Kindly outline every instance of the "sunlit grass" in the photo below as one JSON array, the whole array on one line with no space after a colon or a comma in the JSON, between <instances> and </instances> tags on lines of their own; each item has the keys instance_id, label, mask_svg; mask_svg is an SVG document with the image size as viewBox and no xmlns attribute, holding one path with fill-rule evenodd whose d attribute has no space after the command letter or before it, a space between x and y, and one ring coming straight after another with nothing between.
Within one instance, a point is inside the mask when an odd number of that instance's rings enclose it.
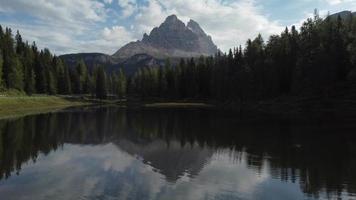
<instances>
[{"instance_id":1,"label":"sunlit grass","mask_svg":"<svg viewBox=\"0 0 356 200\"><path fill-rule=\"evenodd\" d=\"M74 100L67 98L55 96L36 95L34 96L25 96L21 95L9 96L2 95L0 98L0 118L5 118L14 116L18 116L35 113L53 110L72 106L76 106L88 104L89 103L79 100Z\"/></svg>"}]
</instances>

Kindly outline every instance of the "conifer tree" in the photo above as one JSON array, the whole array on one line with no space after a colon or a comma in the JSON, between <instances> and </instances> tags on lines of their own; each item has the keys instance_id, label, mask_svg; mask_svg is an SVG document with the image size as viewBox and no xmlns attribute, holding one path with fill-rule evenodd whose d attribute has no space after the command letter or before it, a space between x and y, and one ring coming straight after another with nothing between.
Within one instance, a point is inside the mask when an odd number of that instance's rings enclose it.
<instances>
[{"instance_id":1,"label":"conifer tree","mask_svg":"<svg viewBox=\"0 0 356 200\"><path fill-rule=\"evenodd\" d=\"M103 67L99 67L97 70L96 85L96 97L100 99L105 99L107 96L107 85L106 74Z\"/></svg>"},{"instance_id":2,"label":"conifer tree","mask_svg":"<svg viewBox=\"0 0 356 200\"><path fill-rule=\"evenodd\" d=\"M24 88L24 84L23 80L24 78L23 76L22 65L19 59L20 58L14 57L11 61L11 68L9 69L8 76L8 88L14 89L22 91Z\"/></svg>"},{"instance_id":3,"label":"conifer tree","mask_svg":"<svg viewBox=\"0 0 356 200\"><path fill-rule=\"evenodd\" d=\"M118 93L118 97L120 98L124 98L126 95L127 86L127 82L126 77L121 68L120 69L118 75L118 89L117 87Z\"/></svg>"},{"instance_id":4,"label":"conifer tree","mask_svg":"<svg viewBox=\"0 0 356 200\"><path fill-rule=\"evenodd\" d=\"M30 69L25 79L25 90L26 94L31 95L36 92L35 87L35 73L33 69Z\"/></svg>"},{"instance_id":5,"label":"conifer tree","mask_svg":"<svg viewBox=\"0 0 356 200\"><path fill-rule=\"evenodd\" d=\"M3 57L3 77L4 83L7 88L10 88L10 77L9 79L10 72L13 67L14 64L18 64L15 61L14 42L14 41L12 37L12 32L10 28L6 28L4 35L3 33L2 41L2 45L1 45Z\"/></svg>"},{"instance_id":6,"label":"conifer tree","mask_svg":"<svg viewBox=\"0 0 356 200\"><path fill-rule=\"evenodd\" d=\"M4 90L3 73L3 60L1 52L0 53L0 91Z\"/></svg>"},{"instance_id":7,"label":"conifer tree","mask_svg":"<svg viewBox=\"0 0 356 200\"><path fill-rule=\"evenodd\" d=\"M84 61L85 60L80 60L77 65L76 70L76 76L78 76L76 81L80 81L77 83L76 82L77 88L77 93L80 94L84 94L89 92L89 82L88 69Z\"/></svg>"},{"instance_id":8,"label":"conifer tree","mask_svg":"<svg viewBox=\"0 0 356 200\"><path fill-rule=\"evenodd\" d=\"M57 94L57 81L53 71L51 70L47 70L47 75L48 85L47 83L48 89L47 88L48 94L53 95Z\"/></svg>"}]
</instances>

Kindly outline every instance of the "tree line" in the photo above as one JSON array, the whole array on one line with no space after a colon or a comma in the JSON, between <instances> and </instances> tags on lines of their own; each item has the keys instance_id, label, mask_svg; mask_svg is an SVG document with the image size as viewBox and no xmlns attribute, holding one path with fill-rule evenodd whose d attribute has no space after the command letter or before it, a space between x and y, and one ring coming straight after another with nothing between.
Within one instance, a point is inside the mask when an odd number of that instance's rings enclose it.
<instances>
[{"instance_id":1,"label":"tree line","mask_svg":"<svg viewBox=\"0 0 356 200\"><path fill-rule=\"evenodd\" d=\"M320 18L316 10L314 18L306 20L298 31L295 26L287 28L280 35L272 35L266 43L260 34L255 39L247 41L245 47L235 48L224 54L218 52L215 56L186 59L181 59L179 64L171 64L169 60L165 61L165 66L141 67L133 76L126 76L121 68L112 73L107 73L104 66L98 66L93 69L88 69L83 60L78 61L76 67L69 68L61 59L51 53L48 49L39 50L34 42L31 46L23 40L18 31L14 38L10 27L3 30L0 26L0 90L16 89L30 94L72 94L85 95L90 94L99 98L105 98L109 95L114 95L122 98L129 95L141 98L188 99L201 99L221 101L242 102L272 98L283 96L308 95L330 96L340 85L356 79L356 18L351 15L342 17L329 16L324 19Z\"/></svg>"},{"instance_id":2,"label":"tree line","mask_svg":"<svg viewBox=\"0 0 356 200\"><path fill-rule=\"evenodd\" d=\"M157 97L180 99L210 99L221 101L243 102L247 100L259 100L283 96L306 95L330 95L338 85L356 79L356 18L351 15L343 18L329 16L324 19L320 18L316 10L314 17L304 22L299 31L295 27L287 28L279 35L272 35L266 43L259 34L254 40L248 40L244 48L240 47L231 50L226 54L219 53L213 57L202 57L198 59L181 59L178 66L171 66L168 60L165 67L150 67L142 68L130 79L129 92L138 95L142 98Z\"/></svg>"},{"instance_id":3,"label":"tree line","mask_svg":"<svg viewBox=\"0 0 356 200\"><path fill-rule=\"evenodd\" d=\"M75 68L70 68L58 57L54 55L47 49L39 50L35 43L31 44L23 41L22 37L18 31L14 37L10 28L5 28L5 31L0 25L0 91L15 90L22 91L29 95L36 94L45 94L54 95L58 94L65 95L77 94L76 95L90 94L99 98L104 98L109 94L121 97L125 96L126 88L126 78L121 69L117 72L109 74L105 71L103 66L98 66L91 70L89 70L84 61L80 59Z\"/></svg>"}]
</instances>

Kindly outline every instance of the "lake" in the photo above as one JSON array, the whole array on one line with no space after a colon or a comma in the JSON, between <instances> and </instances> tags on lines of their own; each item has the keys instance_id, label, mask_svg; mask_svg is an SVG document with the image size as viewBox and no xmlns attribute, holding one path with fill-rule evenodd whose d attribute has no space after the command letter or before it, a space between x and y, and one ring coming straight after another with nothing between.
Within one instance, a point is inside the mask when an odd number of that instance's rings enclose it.
<instances>
[{"instance_id":1,"label":"lake","mask_svg":"<svg viewBox=\"0 0 356 200\"><path fill-rule=\"evenodd\" d=\"M337 120L333 117L323 120L316 120L312 118L297 119L281 119L277 117L245 117L238 114L208 110L180 109L127 110L115 107L85 107L65 110L53 113L42 114L13 119L0 120L0 199L9 200L37 200L98 199L102 200L121 199L156 199L169 200L180 199L184 200L217 199L225 200L232 199L272 199L276 200L295 199L356 199L356 124L354 119Z\"/></svg>"}]
</instances>

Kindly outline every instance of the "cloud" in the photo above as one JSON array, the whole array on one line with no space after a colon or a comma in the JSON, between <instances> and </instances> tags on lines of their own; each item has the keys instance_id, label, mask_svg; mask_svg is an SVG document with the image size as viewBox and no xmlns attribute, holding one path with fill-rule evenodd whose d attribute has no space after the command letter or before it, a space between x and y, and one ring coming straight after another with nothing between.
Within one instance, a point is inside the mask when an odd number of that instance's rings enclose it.
<instances>
[{"instance_id":1,"label":"cloud","mask_svg":"<svg viewBox=\"0 0 356 200\"><path fill-rule=\"evenodd\" d=\"M84 49L79 45L82 40L90 40L98 35L96 33L98 23L102 23L106 21L107 17L107 12L104 3L98 1L86 0L77 1L67 0L56 1L40 0L36 1L18 0L13 0L9 1L5 0L0 0L0 16L5 16L0 22L3 26L8 26L13 29L18 29L26 40L34 41L38 44L40 48L48 47L57 54L72 52L78 52Z\"/></svg>"},{"instance_id":2,"label":"cloud","mask_svg":"<svg viewBox=\"0 0 356 200\"><path fill-rule=\"evenodd\" d=\"M118 0L118 4L122 9L122 17L125 18L131 16L137 9L137 7L136 0Z\"/></svg>"},{"instance_id":3,"label":"cloud","mask_svg":"<svg viewBox=\"0 0 356 200\"><path fill-rule=\"evenodd\" d=\"M287 26L293 24L300 25L315 7L306 6L310 0L300 0L292 3L288 2L282 3L281 7L288 5L294 8L300 15L292 20L287 15L279 16L277 21L271 18L275 14L259 0L79 0L75 1L69 0L39 0L35 1L21 0L0 0L0 24L15 29L19 29L25 39L36 42L40 48L47 47L57 54L88 52L100 52L111 54L128 42L142 38L143 33L149 33L155 26L159 26L168 15L175 14L186 23L190 19L197 21L208 34L212 36L215 43L224 51L241 44L244 45L248 38L254 38L260 32L267 41L269 35L280 33ZM322 10L335 12L347 9L356 9L356 2L352 0L318 0L314 6L323 5ZM283 25L281 21L288 22Z\"/></svg>"},{"instance_id":4,"label":"cloud","mask_svg":"<svg viewBox=\"0 0 356 200\"><path fill-rule=\"evenodd\" d=\"M85 27L96 22L105 21L106 17L105 7L103 3L97 1L87 0L75 1L67 0L55 1L39 0L35 1L19 0L0 0L1 8L2 11L6 11L8 13L12 13L22 15L26 14L36 19L36 22L43 23L54 26L61 26L65 27L69 26L72 28L76 28L80 30Z\"/></svg>"},{"instance_id":5,"label":"cloud","mask_svg":"<svg viewBox=\"0 0 356 200\"><path fill-rule=\"evenodd\" d=\"M333 5L337 5L339 4L352 2L355 0L325 0L328 4Z\"/></svg>"},{"instance_id":6,"label":"cloud","mask_svg":"<svg viewBox=\"0 0 356 200\"><path fill-rule=\"evenodd\" d=\"M228 49L240 44L244 44L248 38L255 37L259 33L265 36L272 34L281 32L283 28L278 22L269 20L266 16L262 15L259 9L256 5L255 1L249 0L242 0L230 3L222 3L222 1L216 0L197 0L193 1L189 0L180 0L176 1L170 0L150 0L147 6L140 8L140 12L135 19L135 23L140 34L147 32L155 26L159 25L159 23L163 21L165 17L171 14L175 14L180 18L186 21L193 19L198 22L207 33L211 35L214 41L222 50L227 51Z\"/></svg>"},{"instance_id":7,"label":"cloud","mask_svg":"<svg viewBox=\"0 0 356 200\"><path fill-rule=\"evenodd\" d=\"M112 0L104 0L104 3L109 4L110 4L114 1Z\"/></svg>"},{"instance_id":8,"label":"cloud","mask_svg":"<svg viewBox=\"0 0 356 200\"><path fill-rule=\"evenodd\" d=\"M325 0L323 1L331 6L331 8L345 8L342 10L351 10L355 11L356 7L356 1L354 0Z\"/></svg>"}]
</instances>

